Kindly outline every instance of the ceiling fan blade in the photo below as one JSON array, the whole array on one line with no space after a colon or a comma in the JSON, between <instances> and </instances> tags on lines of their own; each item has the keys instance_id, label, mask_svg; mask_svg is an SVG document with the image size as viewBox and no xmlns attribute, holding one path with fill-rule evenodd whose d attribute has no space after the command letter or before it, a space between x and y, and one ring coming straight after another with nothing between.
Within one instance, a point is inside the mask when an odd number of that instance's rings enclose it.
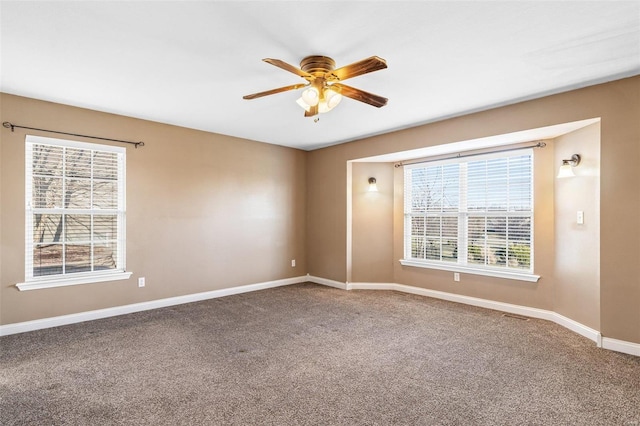
<instances>
[{"instance_id":1,"label":"ceiling fan blade","mask_svg":"<svg viewBox=\"0 0 640 426\"><path fill-rule=\"evenodd\" d=\"M360 89L354 88L340 83L336 83L331 86L339 88L342 95L359 101L373 106L379 108L386 105L388 101L388 99L381 96L366 92Z\"/></svg>"},{"instance_id":2,"label":"ceiling fan blade","mask_svg":"<svg viewBox=\"0 0 640 426\"><path fill-rule=\"evenodd\" d=\"M316 106L311 106L309 110L305 110L305 112L304 116L306 117L310 117L314 116L318 114L318 105L314 105Z\"/></svg>"},{"instance_id":3,"label":"ceiling fan blade","mask_svg":"<svg viewBox=\"0 0 640 426\"><path fill-rule=\"evenodd\" d=\"M308 80L310 80L314 78L312 75L298 68L287 63L277 59L265 58L263 61L290 72Z\"/></svg>"},{"instance_id":4,"label":"ceiling fan blade","mask_svg":"<svg viewBox=\"0 0 640 426\"><path fill-rule=\"evenodd\" d=\"M344 80L368 73L387 68L386 60L376 56L372 56L372 57L347 65L332 71L332 73L340 80Z\"/></svg>"},{"instance_id":5,"label":"ceiling fan blade","mask_svg":"<svg viewBox=\"0 0 640 426\"><path fill-rule=\"evenodd\" d=\"M266 91L243 96L243 99L247 99L247 100L259 98L261 97L279 93L287 91L294 90L307 86L308 85L303 83L287 86Z\"/></svg>"}]
</instances>

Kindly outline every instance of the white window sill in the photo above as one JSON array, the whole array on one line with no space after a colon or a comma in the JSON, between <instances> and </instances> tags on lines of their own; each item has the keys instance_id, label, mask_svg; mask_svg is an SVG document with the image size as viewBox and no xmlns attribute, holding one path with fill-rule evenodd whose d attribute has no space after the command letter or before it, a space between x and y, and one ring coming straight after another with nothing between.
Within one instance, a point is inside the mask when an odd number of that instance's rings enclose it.
<instances>
[{"instance_id":1,"label":"white window sill","mask_svg":"<svg viewBox=\"0 0 640 426\"><path fill-rule=\"evenodd\" d=\"M113 272L111 273L86 275L82 276L69 276L53 278L44 278L17 284L15 285L20 291L41 289L66 286L85 284L101 282L122 280L129 279L133 272Z\"/></svg>"},{"instance_id":2,"label":"white window sill","mask_svg":"<svg viewBox=\"0 0 640 426\"><path fill-rule=\"evenodd\" d=\"M471 274L494 277L531 282L537 282L540 278L540 276L525 272L521 272L512 270L503 270L489 269L477 267L463 266L455 264L433 263L429 263L415 260L401 259L400 262L403 266L407 266L450 271Z\"/></svg>"}]
</instances>

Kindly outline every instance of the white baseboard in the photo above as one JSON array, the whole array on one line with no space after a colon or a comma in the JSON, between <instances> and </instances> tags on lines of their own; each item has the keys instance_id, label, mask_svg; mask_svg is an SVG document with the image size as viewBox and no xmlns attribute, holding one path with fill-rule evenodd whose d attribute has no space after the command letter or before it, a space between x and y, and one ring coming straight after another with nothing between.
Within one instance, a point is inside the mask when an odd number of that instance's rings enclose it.
<instances>
[{"instance_id":1,"label":"white baseboard","mask_svg":"<svg viewBox=\"0 0 640 426\"><path fill-rule=\"evenodd\" d=\"M551 321L585 337L597 343L598 347L637 356L640 356L640 344L603 337L599 332L562 315L551 311L467 296L393 283L344 283L307 274L303 276L198 293L115 307L60 316L4 325L0 325L0 336L8 335L116 316L187 303L195 302L232 295L305 282L311 282L344 290L389 290L425 296L514 314Z\"/></svg>"},{"instance_id":2,"label":"white baseboard","mask_svg":"<svg viewBox=\"0 0 640 426\"><path fill-rule=\"evenodd\" d=\"M306 279L308 280L307 281L315 283L340 289L347 290L347 284L342 282L332 280L318 277L307 274Z\"/></svg>"},{"instance_id":3,"label":"white baseboard","mask_svg":"<svg viewBox=\"0 0 640 426\"><path fill-rule=\"evenodd\" d=\"M603 337L602 340L602 348L633 355L640 357L640 344L624 341L619 340L611 338Z\"/></svg>"},{"instance_id":4,"label":"white baseboard","mask_svg":"<svg viewBox=\"0 0 640 426\"><path fill-rule=\"evenodd\" d=\"M393 283L373 283L357 282L355 283L347 283L347 289L350 290L396 290L397 284Z\"/></svg>"},{"instance_id":5,"label":"white baseboard","mask_svg":"<svg viewBox=\"0 0 640 426\"><path fill-rule=\"evenodd\" d=\"M116 316L187 303L195 302L232 295L305 282L309 280L307 276L289 278L253 284L205 292L156 300L78 313L17 323L0 325L0 336L4 336L19 333L54 327Z\"/></svg>"},{"instance_id":6,"label":"white baseboard","mask_svg":"<svg viewBox=\"0 0 640 426\"><path fill-rule=\"evenodd\" d=\"M348 283L348 289L389 290L425 296L460 303L540 319L551 321L595 342L598 347L632 355L640 356L640 344L603 337L600 332L555 312L546 310L467 296L393 283Z\"/></svg>"},{"instance_id":7,"label":"white baseboard","mask_svg":"<svg viewBox=\"0 0 640 426\"><path fill-rule=\"evenodd\" d=\"M350 289L386 290L390 290L419 295L475 306L525 316L553 321L553 317L555 313L545 310L500 302L456 294L410 286L402 284L386 283L350 283Z\"/></svg>"},{"instance_id":8,"label":"white baseboard","mask_svg":"<svg viewBox=\"0 0 640 426\"><path fill-rule=\"evenodd\" d=\"M595 342L598 347L602 347L602 336L599 331L595 330L569 318L557 313L549 311L552 315L551 321Z\"/></svg>"}]
</instances>

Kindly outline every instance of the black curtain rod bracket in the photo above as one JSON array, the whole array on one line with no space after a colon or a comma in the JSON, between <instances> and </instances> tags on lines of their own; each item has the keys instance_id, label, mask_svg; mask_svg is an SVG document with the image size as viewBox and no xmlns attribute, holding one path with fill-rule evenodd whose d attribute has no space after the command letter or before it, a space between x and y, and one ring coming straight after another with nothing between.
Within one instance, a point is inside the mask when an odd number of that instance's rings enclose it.
<instances>
[{"instance_id":1,"label":"black curtain rod bracket","mask_svg":"<svg viewBox=\"0 0 640 426\"><path fill-rule=\"evenodd\" d=\"M7 121L2 123L3 127L10 129L13 133L16 128L25 129L38 131L79 137L88 138L121 143L129 144L134 145L136 149L140 146L140 147L145 146L145 143L141 141L137 142L128 141L116 139L85 135L44 129L30 127L17 125Z\"/></svg>"}]
</instances>

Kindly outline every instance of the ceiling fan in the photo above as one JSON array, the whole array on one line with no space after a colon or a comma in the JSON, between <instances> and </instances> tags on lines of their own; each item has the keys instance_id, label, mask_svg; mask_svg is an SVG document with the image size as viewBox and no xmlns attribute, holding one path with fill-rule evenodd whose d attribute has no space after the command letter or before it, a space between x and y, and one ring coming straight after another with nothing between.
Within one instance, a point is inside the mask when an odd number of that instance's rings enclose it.
<instances>
[{"instance_id":1,"label":"ceiling fan","mask_svg":"<svg viewBox=\"0 0 640 426\"><path fill-rule=\"evenodd\" d=\"M243 96L243 98L248 100L292 90L306 88L297 102L305 111L305 117L311 117L331 110L340 102L342 95L379 108L387 104L388 99L341 83L341 81L386 68L386 61L379 57L375 56L335 69L335 62L332 58L324 56L307 56L300 62L300 69L277 59L265 58L263 61L302 77L308 82L301 83Z\"/></svg>"}]
</instances>

